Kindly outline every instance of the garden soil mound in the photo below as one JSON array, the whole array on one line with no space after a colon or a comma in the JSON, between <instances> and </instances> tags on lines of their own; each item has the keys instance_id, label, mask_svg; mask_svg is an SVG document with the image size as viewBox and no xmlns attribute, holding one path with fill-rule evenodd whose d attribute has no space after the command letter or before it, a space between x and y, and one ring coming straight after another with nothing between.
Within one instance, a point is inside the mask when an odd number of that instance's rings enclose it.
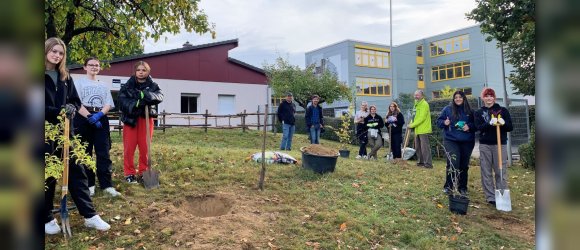
<instances>
[{"instance_id":1,"label":"garden soil mound","mask_svg":"<svg viewBox=\"0 0 580 250\"><path fill-rule=\"evenodd\" d=\"M336 156L339 154L338 150L327 148L318 144L312 144L303 148L302 147L303 152L313 155L324 156Z\"/></svg>"}]
</instances>

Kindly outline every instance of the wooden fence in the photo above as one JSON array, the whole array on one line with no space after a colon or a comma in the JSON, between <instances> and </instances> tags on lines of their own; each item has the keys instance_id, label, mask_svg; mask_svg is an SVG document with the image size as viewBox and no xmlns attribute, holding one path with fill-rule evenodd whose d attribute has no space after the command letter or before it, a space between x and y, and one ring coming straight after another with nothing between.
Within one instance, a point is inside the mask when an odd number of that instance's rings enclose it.
<instances>
[{"instance_id":1,"label":"wooden fence","mask_svg":"<svg viewBox=\"0 0 580 250\"><path fill-rule=\"evenodd\" d=\"M262 113L258 111L253 113L249 113L245 110L241 113L229 115L216 115L209 113L207 108L203 114L189 114L175 113L161 112L155 120L155 125L153 129L165 131L165 129L175 127L203 127L206 133L207 133L208 128L215 129L237 129L241 128L244 133L248 129L254 128L258 130L264 126L271 127L272 132L276 133L276 124L277 120L276 113ZM111 130L118 130L120 135L123 128L123 124L120 120L120 112L112 112L108 114ZM263 119L266 114L270 117L271 124L264 124ZM227 118L227 124L218 125L218 120L222 120ZM248 122L247 118L256 116L255 123ZM178 119L182 119L188 122L168 122L170 119L174 121ZM199 122L203 120L203 124Z\"/></svg>"}]
</instances>

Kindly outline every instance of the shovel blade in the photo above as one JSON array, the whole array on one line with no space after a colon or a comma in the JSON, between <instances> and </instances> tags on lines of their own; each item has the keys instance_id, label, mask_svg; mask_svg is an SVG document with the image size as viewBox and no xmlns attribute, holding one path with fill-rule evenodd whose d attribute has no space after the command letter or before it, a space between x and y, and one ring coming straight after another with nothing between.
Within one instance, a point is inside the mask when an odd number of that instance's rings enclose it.
<instances>
[{"instance_id":1,"label":"shovel blade","mask_svg":"<svg viewBox=\"0 0 580 250\"><path fill-rule=\"evenodd\" d=\"M144 187L147 189L151 189L156 188L159 186L159 171L155 170L151 168L148 168L142 175Z\"/></svg>"},{"instance_id":2,"label":"shovel blade","mask_svg":"<svg viewBox=\"0 0 580 250\"><path fill-rule=\"evenodd\" d=\"M502 190L496 189L495 191L496 209L501 211L505 211L508 212L512 210L511 203L510 191L507 189L503 190L503 195L501 191Z\"/></svg>"}]
</instances>

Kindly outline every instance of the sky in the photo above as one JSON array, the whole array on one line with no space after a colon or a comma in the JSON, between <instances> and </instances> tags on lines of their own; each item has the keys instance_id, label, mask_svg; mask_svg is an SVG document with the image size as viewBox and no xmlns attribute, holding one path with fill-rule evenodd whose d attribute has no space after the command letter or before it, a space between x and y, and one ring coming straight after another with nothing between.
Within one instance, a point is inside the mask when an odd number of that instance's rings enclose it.
<instances>
[{"instance_id":1,"label":"sky","mask_svg":"<svg viewBox=\"0 0 580 250\"><path fill-rule=\"evenodd\" d=\"M238 38L238 47L229 51L229 56L258 67L262 68L264 64L273 64L278 57L286 58L293 64L305 68L305 53L328 45L348 39L388 45L390 41L389 33L389 0L383 0L261 0L202 0L200 6L208 16L209 21L214 23L217 35L215 40L211 36L185 32L175 35L166 35L167 39L162 38L158 41L146 40L144 44L145 53L155 52L179 48L187 41L194 45L223 41ZM393 46L475 25L474 21L466 19L465 14L477 6L474 0L394 0L392 4L393 10Z\"/></svg>"}]
</instances>

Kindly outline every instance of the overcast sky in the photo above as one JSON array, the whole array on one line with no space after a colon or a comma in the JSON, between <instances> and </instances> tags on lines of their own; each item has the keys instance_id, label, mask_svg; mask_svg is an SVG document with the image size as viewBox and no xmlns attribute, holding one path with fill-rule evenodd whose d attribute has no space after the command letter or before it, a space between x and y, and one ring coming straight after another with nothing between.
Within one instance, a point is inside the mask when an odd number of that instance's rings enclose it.
<instances>
[{"instance_id":1,"label":"overcast sky","mask_svg":"<svg viewBox=\"0 0 580 250\"><path fill-rule=\"evenodd\" d=\"M264 63L272 64L279 55L289 59L291 63L303 67L305 63L305 52L348 39L389 45L389 0L383 0L224 0L201 0L201 7L216 26L217 37L213 41L209 35L202 36L184 32L174 36L168 36L167 42L163 38L155 43L151 40L145 41L145 52L147 53L179 48L187 41L194 45L216 42L237 38L239 42L238 47L230 51L229 56L261 68ZM477 6L474 0L393 0L393 44L396 45L447 32L474 25L474 21L466 19L465 14Z\"/></svg>"}]
</instances>

